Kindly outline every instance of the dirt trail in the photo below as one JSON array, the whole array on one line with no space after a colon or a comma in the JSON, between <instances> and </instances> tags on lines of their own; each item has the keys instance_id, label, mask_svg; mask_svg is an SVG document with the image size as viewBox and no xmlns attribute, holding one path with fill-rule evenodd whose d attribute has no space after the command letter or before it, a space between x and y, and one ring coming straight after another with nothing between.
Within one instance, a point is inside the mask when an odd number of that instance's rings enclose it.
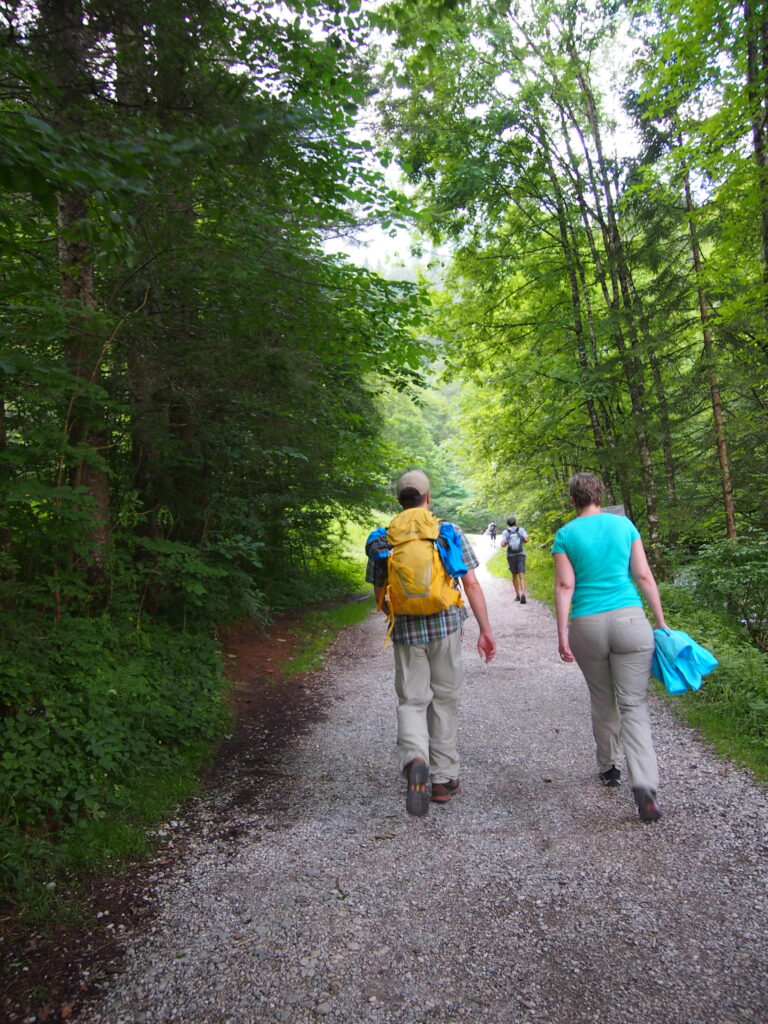
<instances>
[{"instance_id":1,"label":"dirt trail","mask_svg":"<svg viewBox=\"0 0 768 1024\"><path fill-rule=\"evenodd\" d=\"M597 786L585 688L577 668L558 662L552 614L540 603L514 604L511 583L481 572L500 652L489 667L478 663L473 620L466 628L467 686L460 719L463 794L419 820L405 816L403 786L395 767L395 717L391 650L383 650L383 622L375 616L344 632L332 648L325 669L301 685L300 727L286 743L272 750L268 722L262 736L254 718L249 741L234 749L215 786L167 827L169 843L136 892L153 910L138 924L127 923L119 944L125 950L71 1018L94 1024L255 1024L329 1022L336 1024L588 1024L764 1024L768 1014L766 958L768 797L746 774L713 757L659 700L653 707L664 819L655 825L639 824L627 785L614 792Z\"/></svg>"}]
</instances>

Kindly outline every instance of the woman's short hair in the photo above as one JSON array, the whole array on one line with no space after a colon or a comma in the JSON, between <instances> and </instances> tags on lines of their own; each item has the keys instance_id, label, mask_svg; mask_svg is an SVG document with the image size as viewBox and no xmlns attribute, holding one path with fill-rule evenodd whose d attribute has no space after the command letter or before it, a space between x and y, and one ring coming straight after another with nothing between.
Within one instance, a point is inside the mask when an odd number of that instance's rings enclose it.
<instances>
[{"instance_id":1,"label":"woman's short hair","mask_svg":"<svg viewBox=\"0 0 768 1024\"><path fill-rule=\"evenodd\" d=\"M604 485L600 479L589 473L577 473L569 479L569 494L577 508L583 508L591 504L601 505L604 493Z\"/></svg>"}]
</instances>

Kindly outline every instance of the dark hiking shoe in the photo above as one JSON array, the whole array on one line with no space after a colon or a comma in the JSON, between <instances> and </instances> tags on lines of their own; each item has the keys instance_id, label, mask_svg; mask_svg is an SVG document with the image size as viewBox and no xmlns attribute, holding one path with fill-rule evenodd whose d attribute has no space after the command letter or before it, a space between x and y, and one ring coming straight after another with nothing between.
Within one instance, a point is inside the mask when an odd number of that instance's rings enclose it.
<instances>
[{"instance_id":1,"label":"dark hiking shoe","mask_svg":"<svg viewBox=\"0 0 768 1024\"><path fill-rule=\"evenodd\" d=\"M408 784L406 798L406 810L408 814L415 816L423 816L428 813L430 803L429 766L422 760L413 760L406 766L405 771Z\"/></svg>"},{"instance_id":2,"label":"dark hiking shoe","mask_svg":"<svg viewBox=\"0 0 768 1024\"><path fill-rule=\"evenodd\" d=\"M522 604L526 604L527 600L526 595L522 594L520 598L520 603Z\"/></svg>"},{"instance_id":3,"label":"dark hiking shoe","mask_svg":"<svg viewBox=\"0 0 768 1024\"><path fill-rule=\"evenodd\" d=\"M621 772L615 765L605 771L599 773L600 780L604 786L611 788L619 787Z\"/></svg>"},{"instance_id":4,"label":"dark hiking shoe","mask_svg":"<svg viewBox=\"0 0 768 1024\"><path fill-rule=\"evenodd\" d=\"M637 787L633 789L633 795L637 806L640 819L645 822L654 822L661 818L661 811L656 801L656 796L655 791L645 787Z\"/></svg>"},{"instance_id":5,"label":"dark hiking shoe","mask_svg":"<svg viewBox=\"0 0 768 1024\"><path fill-rule=\"evenodd\" d=\"M447 803L452 797L461 793L461 788L459 780L457 779L442 783L433 783L431 789L431 798L432 802L441 803Z\"/></svg>"}]
</instances>

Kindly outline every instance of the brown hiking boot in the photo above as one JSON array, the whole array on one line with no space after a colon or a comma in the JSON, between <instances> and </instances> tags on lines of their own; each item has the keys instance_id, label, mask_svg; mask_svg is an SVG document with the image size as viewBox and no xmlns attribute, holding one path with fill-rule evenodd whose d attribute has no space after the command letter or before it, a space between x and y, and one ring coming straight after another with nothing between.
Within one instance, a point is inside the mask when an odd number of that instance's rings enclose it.
<instances>
[{"instance_id":1,"label":"brown hiking boot","mask_svg":"<svg viewBox=\"0 0 768 1024\"><path fill-rule=\"evenodd\" d=\"M461 788L459 780L457 779L442 783L433 783L431 798L432 802L441 803L447 803L452 797L461 793Z\"/></svg>"},{"instance_id":2,"label":"brown hiking boot","mask_svg":"<svg viewBox=\"0 0 768 1024\"><path fill-rule=\"evenodd\" d=\"M656 801L656 793L652 789L644 787L634 787L633 794L637 806L640 819L645 822L654 822L660 819L662 815L661 811Z\"/></svg>"}]
</instances>

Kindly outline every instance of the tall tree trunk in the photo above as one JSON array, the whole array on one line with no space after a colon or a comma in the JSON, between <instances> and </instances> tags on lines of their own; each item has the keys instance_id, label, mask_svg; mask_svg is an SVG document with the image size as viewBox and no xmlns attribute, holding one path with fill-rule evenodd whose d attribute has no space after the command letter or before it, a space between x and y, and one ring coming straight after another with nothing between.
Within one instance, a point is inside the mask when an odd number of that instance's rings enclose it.
<instances>
[{"instance_id":1,"label":"tall tree trunk","mask_svg":"<svg viewBox=\"0 0 768 1024\"><path fill-rule=\"evenodd\" d=\"M0 478L4 477L9 478L11 474L11 468L9 464L6 460L7 446L6 411L5 402L0 397ZM0 528L0 554L10 556L12 552L12 537L10 527L6 525ZM4 570L4 575L9 571Z\"/></svg>"},{"instance_id":2,"label":"tall tree trunk","mask_svg":"<svg viewBox=\"0 0 768 1024\"><path fill-rule=\"evenodd\" d=\"M630 398L635 433L638 445L648 530L648 547L650 560L658 572L662 566L662 551L652 453L647 427L647 413L644 397L645 388L637 327L637 313L633 300L630 274L618 225L617 213L611 190L611 181L603 151L601 130L593 93L576 51L570 51L581 89L588 123L595 148L595 161L578 126L578 121L573 112L569 111L572 122L580 137L592 184L593 199L604 241L611 284L611 306L616 314L620 310L628 341L624 336L624 332L620 327L614 332ZM583 213L587 212L587 203L582 203Z\"/></svg>"},{"instance_id":3,"label":"tall tree trunk","mask_svg":"<svg viewBox=\"0 0 768 1024\"><path fill-rule=\"evenodd\" d=\"M732 539L737 536L733 490L733 484L727 440L711 326L711 313L706 293L702 284L702 262L695 222L693 201L689 175L686 170L683 180L692 256L697 283L697 289L702 330L704 355L708 375L717 449L720 466L727 536Z\"/></svg>"},{"instance_id":4,"label":"tall tree trunk","mask_svg":"<svg viewBox=\"0 0 768 1024\"><path fill-rule=\"evenodd\" d=\"M547 173L554 194L560 241L569 281L573 314L573 330L575 341L577 362L586 379L592 375L594 368L590 363L584 331L584 316L582 310L582 294L577 266L580 261L573 233L569 227L566 203L555 170L546 147L546 136L543 128L539 125L539 136L547 164ZM612 491L612 484L609 467L605 455L605 444L596 401L585 385L585 403L593 435L597 457L600 464L601 475L608 489Z\"/></svg>"},{"instance_id":5,"label":"tall tree trunk","mask_svg":"<svg viewBox=\"0 0 768 1024\"><path fill-rule=\"evenodd\" d=\"M670 508L674 511L677 505L676 470L672 442L671 416L659 360L652 343L653 341L647 320L642 309L642 303L630 275L631 286L635 304L639 311L641 325L645 339L658 410L659 422L661 426L661 440L665 471L667 498ZM674 536L669 538L674 542Z\"/></svg>"},{"instance_id":6,"label":"tall tree trunk","mask_svg":"<svg viewBox=\"0 0 768 1024\"><path fill-rule=\"evenodd\" d=\"M574 112L562 104L560 108L563 122L563 134L568 152L570 171L578 205L595 268L596 277L612 320L612 333L622 367L632 412L632 425L640 461L648 534L648 547L650 559L655 569L661 570L662 556L652 456L646 423L647 415L645 405L642 366L637 355L637 340L627 269L625 265L610 189L602 160L602 147L597 145L598 162L597 169L578 125ZM568 142L570 125L574 127L581 139L589 172L593 205L606 249L606 260L600 254L591 224L592 212L585 195L585 183L579 170L579 166ZM590 129L599 136L598 126L595 122ZM602 208L604 198L609 208L607 215ZM602 174L603 185L599 180Z\"/></svg>"},{"instance_id":7,"label":"tall tree trunk","mask_svg":"<svg viewBox=\"0 0 768 1024\"><path fill-rule=\"evenodd\" d=\"M610 503L615 504L616 489L613 478L614 474L608 457L609 453L614 466L617 447L614 425L603 401L593 399L596 409L596 415L600 428L600 435L604 445L601 457L604 464L603 477ZM589 340L587 360L595 373L600 370L596 337L594 315L584 262L581 256L574 229L571 224L572 243L583 303ZM619 476L621 476L621 467L618 468Z\"/></svg>"},{"instance_id":8,"label":"tall tree trunk","mask_svg":"<svg viewBox=\"0 0 768 1024\"><path fill-rule=\"evenodd\" d=\"M137 491L142 512L141 530L154 539L163 533L158 513L168 500L164 489L169 477L163 456L169 432L168 388L164 386L165 374L163 367L162 313L157 303L155 282L148 268L153 263L150 256L140 270L129 276L124 291L129 311L124 343L129 397L131 405L131 432L133 467L133 484ZM145 118L154 105L150 105L151 77L148 70L147 33L142 4L124 3L115 13L115 94L120 109L129 117L137 111L143 111ZM151 200L136 197L132 204L132 213L136 223L142 225L152 224L162 216Z\"/></svg>"},{"instance_id":9,"label":"tall tree trunk","mask_svg":"<svg viewBox=\"0 0 768 1024\"><path fill-rule=\"evenodd\" d=\"M96 304L92 245L84 239L83 227L89 216L86 196L81 193L66 193L58 197L58 252L61 275L60 297L66 312L68 332L64 342L64 355L75 382L66 428L70 445L78 451L79 457L70 474L71 485L84 488L93 500L93 524L90 532L91 550L87 572L91 582L100 582L104 577L106 543L109 535L109 484L104 462L107 442L104 409L93 397L92 387L100 384L105 344L95 331L93 314ZM62 130L76 130L83 120L84 88L87 81L88 49L82 4L77 0L40 0L41 43L55 86L52 115Z\"/></svg>"},{"instance_id":10,"label":"tall tree trunk","mask_svg":"<svg viewBox=\"0 0 768 1024\"><path fill-rule=\"evenodd\" d=\"M562 130L562 136L569 158L565 171L575 188L584 227L595 263L596 275L601 286L612 321L612 329L631 402L633 426L640 462L648 532L648 549L651 562L658 571L661 567L662 557L653 462L647 426L647 413L644 400L643 366L640 355L630 281L611 189L611 179L603 152L599 118L593 94L584 63L576 50L574 33L562 36L580 91L580 97L594 144L594 154L583 134L580 122L567 91L559 86L562 77L560 69L552 60L550 51L544 53L538 39L534 39L520 20L510 11L510 20L523 35L529 49L540 57L554 79L554 87L549 94L558 109ZM586 202L583 176L569 141L574 132L579 136L591 192L592 207ZM599 225L606 253L607 274L596 245L591 226L593 215Z\"/></svg>"},{"instance_id":11,"label":"tall tree trunk","mask_svg":"<svg viewBox=\"0 0 768 1024\"><path fill-rule=\"evenodd\" d=\"M159 325L159 336L155 338L161 355L146 353L143 382L136 380L148 395L155 432L154 440L144 438L148 495L157 498L173 512L173 533L176 538L195 544L201 542L208 522L208 499L205 492L206 469L195 383L196 350L201 344L198 281L192 269L197 249L194 180L185 180L175 173L163 187L163 200L153 212L162 226L161 279L155 274L151 283L152 320ZM173 134L181 125L194 123L201 111L195 109L199 25L195 19L204 15L205 3L192 9L173 3L163 5L153 41L157 74L153 76L150 89L159 129ZM147 440L156 445L161 436L164 450L159 454L145 445ZM164 471L159 478L155 475L155 466L162 465Z\"/></svg>"},{"instance_id":12,"label":"tall tree trunk","mask_svg":"<svg viewBox=\"0 0 768 1024\"><path fill-rule=\"evenodd\" d=\"M673 510L677 504L676 473L672 445L669 407L659 361L655 351L649 347L648 356L658 406L659 420L662 432L662 448L665 470L665 478L668 503Z\"/></svg>"},{"instance_id":13,"label":"tall tree trunk","mask_svg":"<svg viewBox=\"0 0 768 1024\"><path fill-rule=\"evenodd\" d=\"M760 0L744 0L743 7L747 52L747 88L750 104L753 150L758 170L758 182L760 201L761 239L763 270L763 300L762 305L764 324L768 331L768 137L767 133L768 115L768 19Z\"/></svg>"}]
</instances>

